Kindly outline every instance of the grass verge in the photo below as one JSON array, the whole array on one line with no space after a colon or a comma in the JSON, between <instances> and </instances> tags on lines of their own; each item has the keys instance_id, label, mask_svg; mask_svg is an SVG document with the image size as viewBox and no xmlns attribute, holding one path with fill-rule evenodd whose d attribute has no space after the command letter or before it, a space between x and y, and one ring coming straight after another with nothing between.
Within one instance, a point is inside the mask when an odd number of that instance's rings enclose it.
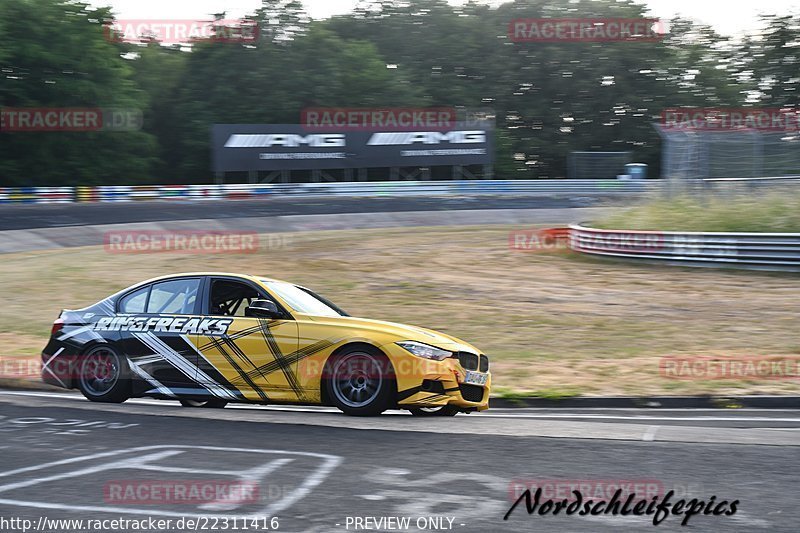
<instances>
[{"instance_id":1,"label":"grass verge","mask_svg":"<svg viewBox=\"0 0 800 533\"><path fill-rule=\"evenodd\" d=\"M712 232L783 232L787 233L800 232L800 212L797 208L800 203L800 193L792 191L751 196L701 196L680 196L669 199L654 199L638 206L614 213L592 223L596 227L606 229L668 231Z\"/></svg>"},{"instance_id":2,"label":"grass verge","mask_svg":"<svg viewBox=\"0 0 800 533\"><path fill-rule=\"evenodd\" d=\"M241 255L109 254L101 247L64 249L3 255L0 264L0 335L5 357L37 357L46 342L52 323L62 308L81 308L136 282L155 276L188 271L220 271L253 273L292 281L315 289L354 315L420 325L455 335L475 344L491 357L496 391L550 397L584 395L799 394L799 380L679 380L663 376L659 366L665 356L798 356L796 303L800 280L795 276L748 276L741 273L577 261L562 253L523 253L508 248L508 227L418 228L315 232L289 235L289 246Z\"/></svg>"}]
</instances>

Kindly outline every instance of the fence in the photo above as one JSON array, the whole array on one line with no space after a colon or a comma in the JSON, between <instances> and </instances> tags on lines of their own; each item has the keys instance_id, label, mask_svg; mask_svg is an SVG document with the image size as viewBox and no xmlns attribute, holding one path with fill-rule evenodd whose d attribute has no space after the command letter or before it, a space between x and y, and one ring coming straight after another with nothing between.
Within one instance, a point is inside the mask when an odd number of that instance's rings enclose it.
<instances>
[{"instance_id":1,"label":"fence","mask_svg":"<svg viewBox=\"0 0 800 533\"><path fill-rule=\"evenodd\" d=\"M687 180L692 179L721 178L753 178L763 176L777 176L800 175L800 135L793 133L753 130L755 129L719 131L710 131L686 129L670 129L657 124L655 126L662 139L662 177Z\"/></svg>"},{"instance_id":2,"label":"fence","mask_svg":"<svg viewBox=\"0 0 800 533\"><path fill-rule=\"evenodd\" d=\"M338 196L361 197L489 195L617 195L645 193L654 186L654 182L609 180L454 180L450 181L400 181L279 184L247 184L135 186L57 187L34 187L0 188L0 203L125 202L147 200L175 200L184 201L249 199L273 196L309 197L320 196Z\"/></svg>"},{"instance_id":3,"label":"fence","mask_svg":"<svg viewBox=\"0 0 800 533\"><path fill-rule=\"evenodd\" d=\"M733 233L711 232L705 233L689 232L626 231L589 228L582 225L571 225L570 230L570 247L577 252L600 256L656 261L685 266L708 266L771 270L800 271L800 233Z\"/></svg>"}]
</instances>

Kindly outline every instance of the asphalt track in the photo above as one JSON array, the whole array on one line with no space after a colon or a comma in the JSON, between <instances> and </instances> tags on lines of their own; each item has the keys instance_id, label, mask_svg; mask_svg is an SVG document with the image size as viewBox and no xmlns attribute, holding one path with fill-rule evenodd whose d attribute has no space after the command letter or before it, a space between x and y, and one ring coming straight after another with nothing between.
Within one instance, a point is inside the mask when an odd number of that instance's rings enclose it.
<instances>
[{"instance_id":1,"label":"asphalt track","mask_svg":"<svg viewBox=\"0 0 800 533\"><path fill-rule=\"evenodd\" d=\"M0 231L58 227L204 219L249 218L301 215L438 211L519 209L557 209L594 206L609 202L622 202L625 198L571 195L562 197L516 196L378 197L374 198L325 197L307 198L280 197L251 200L197 201L148 201L123 203L35 204L0 204Z\"/></svg>"},{"instance_id":2,"label":"asphalt track","mask_svg":"<svg viewBox=\"0 0 800 533\"><path fill-rule=\"evenodd\" d=\"M800 448L800 411L756 410L595 410L500 409L449 419L419 419L397 411L371 419L349 418L325 408L230 406L224 410L186 409L173 402L134 399L122 405L92 404L76 394L4 391L0 392L0 516L31 519L35 525L41 517L82 519L211 517L252 515L279 517L279 531L339 532L346 531L682 531L797 531L800 523L796 500L798 477L796 462ZM662 492L674 489L676 497L740 501L734 516L694 516L684 528L679 517L669 516L656 528L648 516L528 516L522 505L505 522L502 518L511 506L510 490L524 482L549 482L597 487L625 483L633 487L646 483ZM252 501L193 505L158 502L110 503L103 487L126 481L226 480L237 474L259 483L259 496ZM355 517L411 517L411 528L353 529ZM417 519L445 516L444 527L417 527Z\"/></svg>"}]
</instances>

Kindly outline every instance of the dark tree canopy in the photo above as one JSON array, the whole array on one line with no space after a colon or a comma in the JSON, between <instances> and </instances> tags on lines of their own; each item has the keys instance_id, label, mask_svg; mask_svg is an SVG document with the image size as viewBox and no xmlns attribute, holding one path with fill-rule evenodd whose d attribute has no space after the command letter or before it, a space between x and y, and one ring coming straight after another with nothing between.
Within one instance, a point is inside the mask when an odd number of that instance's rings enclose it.
<instances>
[{"instance_id":1,"label":"dark tree canopy","mask_svg":"<svg viewBox=\"0 0 800 533\"><path fill-rule=\"evenodd\" d=\"M735 41L686 20L672 20L669 36L661 42L557 43L513 43L506 33L511 19L540 17L645 18L644 8L630 0L573 1L517 0L493 9L474 1L457 8L442 0L363 0L353 14L312 22L298 0L265 0L252 17L260 27L260 40L254 43L199 41L189 47L109 42L103 29L112 12L67 0L4 0L0 5L0 107L90 107L140 109L145 123L141 132L0 132L0 186L163 183L200 183L210 181L209 130L213 123L296 123L305 107L362 107L461 106L472 109L493 108L497 115L496 177L504 178L564 177L568 152L577 150L633 151L637 160L658 167L660 142L653 125L665 107L797 106L800 77L800 16L765 16L763 38Z\"/></svg>"}]
</instances>

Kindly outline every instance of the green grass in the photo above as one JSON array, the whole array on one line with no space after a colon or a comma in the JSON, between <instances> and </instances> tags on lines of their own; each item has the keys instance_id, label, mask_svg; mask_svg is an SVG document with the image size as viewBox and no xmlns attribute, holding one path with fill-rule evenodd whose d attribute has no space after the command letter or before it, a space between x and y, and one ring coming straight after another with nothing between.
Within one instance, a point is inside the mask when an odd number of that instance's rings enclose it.
<instances>
[{"instance_id":1,"label":"green grass","mask_svg":"<svg viewBox=\"0 0 800 533\"><path fill-rule=\"evenodd\" d=\"M598 228L613 229L713 232L800 232L800 192L788 191L780 193L776 192L755 196L699 196L680 196L669 199L655 199L643 204L611 215L592 223Z\"/></svg>"}]
</instances>

